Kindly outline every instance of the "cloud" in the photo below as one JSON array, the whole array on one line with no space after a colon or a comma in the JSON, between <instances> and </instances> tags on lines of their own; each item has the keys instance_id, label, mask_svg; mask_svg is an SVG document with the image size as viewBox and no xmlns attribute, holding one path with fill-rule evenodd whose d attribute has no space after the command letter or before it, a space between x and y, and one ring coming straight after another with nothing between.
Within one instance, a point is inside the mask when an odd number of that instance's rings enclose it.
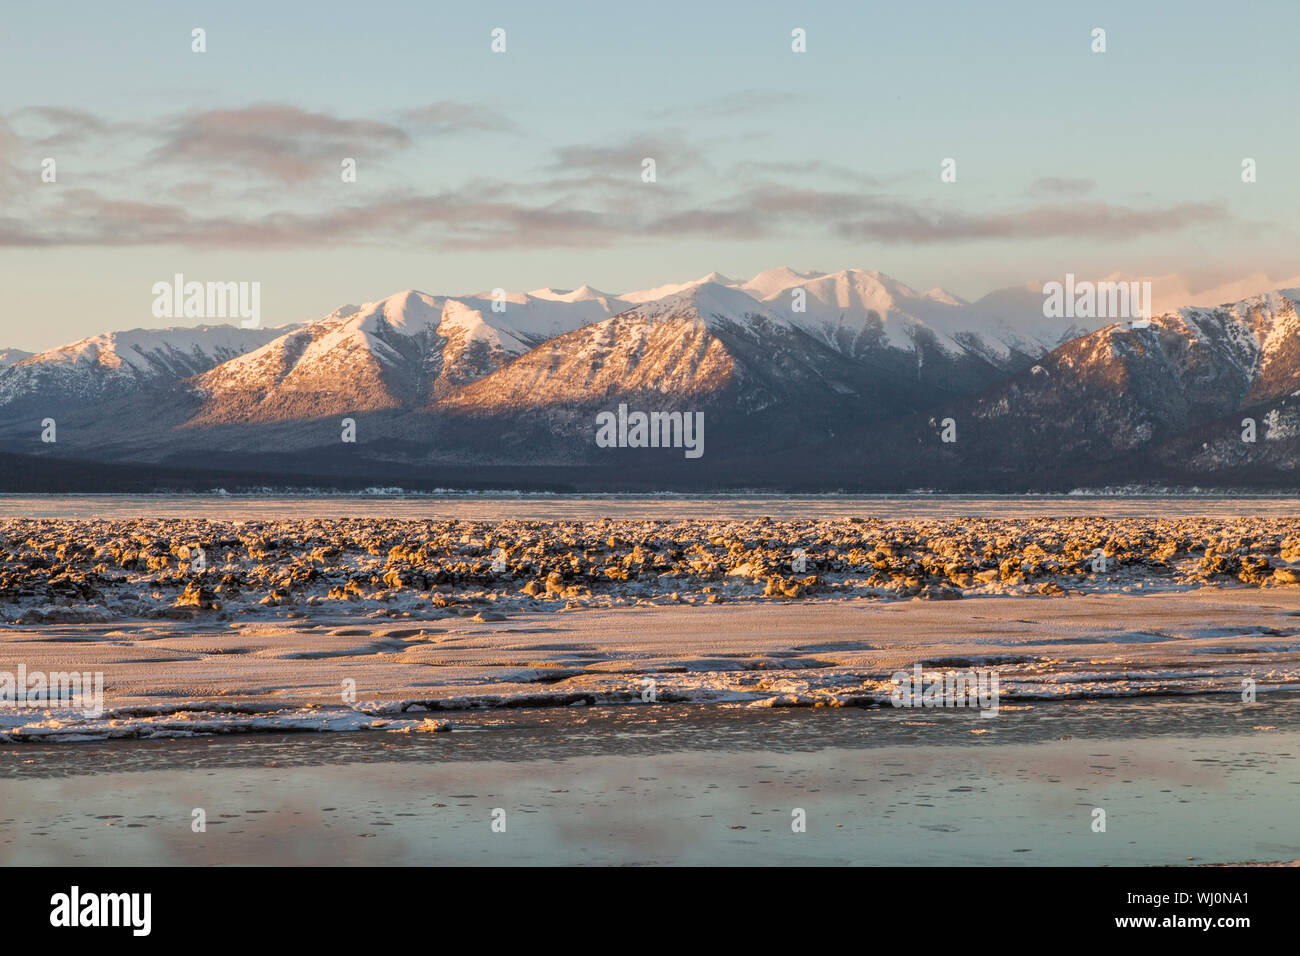
<instances>
[{"instance_id":1,"label":"cloud","mask_svg":"<svg viewBox=\"0 0 1300 956\"><path fill-rule=\"evenodd\" d=\"M484 107L450 101L437 101L418 108L405 111L401 115L402 121L409 126L425 131L441 134L469 132L474 131L499 132L515 130L515 125L502 115Z\"/></svg>"},{"instance_id":2,"label":"cloud","mask_svg":"<svg viewBox=\"0 0 1300 956\"><path fill-rule=\"evenodd\" d=\"M727 175L738 180L746 180L767 177L796 177L804 182L819 176L829 180L838 180L866 188L879 188L884 180L851 167L819 160L797 161L746 160L729 167Z\"/></svg>"},{"instance_id":3,"label":"cloud","mask_svg":"<svg viewBox=\"0 0 1300 956\"><path fill-rule=\"evenodd\" d=\"M42 186L31 148L54 130L69 136L119 135L127 129L77 109L38 106L19 112L23 131L34 122L48 129L22 136L10 117L0 116L0 186L6 190L6 215L0 219L0 246L166 246L311 249L325 245L396 245L436 249L589 248L644 238L752 239L820 237L914 245L994 240L1086 239L1104 241L1142 237L1232 221L1224 202L1114 204L1076 198L1093 187L1087 180L1039 179L1030 190L1077 197L1004 208L957 210L892 192L879 180L846 165L825 160L745 159L716 174L708 161L712 150L671 129L619 141L561 145L538 170L512 177L483 171L460 183L403 175L401 187L318 189L319 177L337 172L339 159L413 149L422 135L511 129L507 119L489 110L450 101L437 101L381 119L343 117L273 102L129 124L135 152L96 147L78 158L76 181ZM641 182L642 160L656 159L658 182Z\"/></svg>"},{"instance_id":4,"label":"cloud","mask_svg":"<svg viewBox=\"0 0 1300 956\"><path fill-rule=\"evenodd\" d=\"M731 239L744 240L761 238L771 233L770 224L749 211L740 210L715 209L711 210L691 210L662 217L648 224L643 231L649 234L668 237L690 235L721 239Z\"/></svg>"},{"instance_id":5,"label":"cloud","mask_svg":"<svg viewBox=\"0 0 1300 956\"><path fill-rule=\"evenodd\" d=\"M1044 177L1036 180L1030 185L1029 190L1030 194L1056 196L1079 196L1088 194L1094 191L1097 185L1095 181L1085 178L1053 177Z\"/></svg>"},{"instance_id":6,"label":"cloud","mask_svg":"<svg viewBox=\"0 0 1300 956\"><path fill-rule=\"evenodd\" d=\"M463 189L428 195L397 193L374 201L329 207L313 212L278 210L259 215L211 214L181 204L119 200L85 189L63 191L50 216L37 223L29 219L0 219L0 246L80 245L84 246L155 245L256 248L301 248L343 243L356 244L413 243L445 248L508 248L553 245L582 246L623 237L625 221L615 211L579 209L559 204L537 207L496 200Z\"/></svg>"},{"instance_id":7,"label":"cloud","mask_svg":"<svg viewBox=\"0 0 1300 956\"><path fill-rule=\"evenodd\" d=\"M976 214L932 211L891 200L877 199L866 202L867 208L836 226L837 233L848 238L921 244L990 239L1011 239L1030 240L1052 238L1120 240L1176 231L1199 225L1224 222L1230 219L1225 202L1185 202L1157 208L1130 208L1102 202L1042 205L1014 211Z\"/></svg>"},{"instance_id":8,"label":"cloud","mask_svg":"<svg viewBox=\"0 0 1300 956\"><path fill-rule=\"evenodd\" d=\"M21 145L21 140L1 115L0 117L0 189L6 194L12 189L16 188L19 182L18 155Z\"/></svg>"},{"instance_id":9,"label":"cloud","mask_svg":"<svg viewBox=\"0 0 1300 956\"><path fill-rule=\"evenodd\" d=\"M332 244L408 244L441 248L501 249L558 247L587 248L642 237L688 237L736 240L825 233L847 239L914 244L986 240L1036 240L1051 238L1129 239L1225 221L1229 216L1221 203L1186 203L1138 210L1099 202L1036 206L1020 210L979 214L940 212L888 197L810 190L754 190L708 204L635 202L613 196L596 197L588 204L515 198L487 185L434 193L396 192L375 200L306 211L281 209L253 215L209 213L204 206L111 198L90 190L61 191L59 204L38 220L13 218L0 222L0 245L172 245L235 247L315 247ZM629 191L628 196L649 196L649 185Z\"/></svg>"},{"instance_id":10,"label":"cloud","mask_svg":"<svg viewBox=\"0 0 1300 956\"><path fill-rule=\"evenodd\" d=\"M154 149L149 158L153 163L232 167L253 171L288 183L318 174L323 167L336 165L340 158L365 153L407 148L412 138L400 127L383 121L367 119L345 119L281 104L267 103L236 109L211 110L175 118L166 125L163 142Z\"/></svg>"},{"instance_id":11,"label":"cloud","mask_svg":"<svg viewBox=\"0 0 1300 956\"><path fill-rule=\"evenodd\" d=\"M129 131L134 124L119 124L104 120L83 109L53 106L33 106L14 111L13 117L21 126L35 125L43 131L43 136L29 133L24 137L27 144L33 147L42 149L57 146L70 146L84 143L93 138Z\"/></svg>"},{"instance_id":12,"label":"cloud","mask_svg":"<svg viewBox=\"0 0 1300 956\"><path fill-rule=\"evenodd\" d=\"M630 175L639 182L643 159L654 158L658 176L668 168L685 171L690 171L701 166L702 156L698 149L685 143L675 135L667 134L657 138L641 137L613 146L601 144L562 147L554 152L554 160L548 168L553 171L563 171L573 174L585 172L596 174Z\"/></svg>"}]
</instances>

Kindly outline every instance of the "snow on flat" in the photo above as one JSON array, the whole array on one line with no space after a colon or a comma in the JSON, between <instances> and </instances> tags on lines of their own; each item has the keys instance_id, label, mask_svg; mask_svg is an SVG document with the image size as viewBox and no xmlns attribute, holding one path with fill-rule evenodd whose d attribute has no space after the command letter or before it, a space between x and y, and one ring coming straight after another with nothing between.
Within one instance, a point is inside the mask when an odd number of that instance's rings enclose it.
<instances>
[{"instance_id":1,"label":"snow on flat","mask_svg":"<svg viewBox=\"0 0 1300 956\"><path fill-rule=\"evenodd\" d=\"M350 619L323 609L304 619L267 621L139 621L110 625L11 626L0 631L0 669L103 671L107 710L96 718L75 710L0 709L0 739L13 742L275 731L377 730L419 732L445 730L456 712L474 708L618 705L646 706L642 694L652 685L658 705L693 700L735 706L889 706L891 675L919 663L927 670L997 670L1004 718L1019 700L1198 694L1223 694L1227 706L1239 700L1244 678L1255 681L1258 693L1300 688L1300 589L1256 591L1209 588L1170 595L1082 594L1056 598L992 596L953 602L851 600L711 606L661 606L511 614L498 621L444 616L432 620Z\"/></svg>"},{"instance_id":2,"label":"snow on flat","mask_svg":"<svg viewBox=\"0 0 1300 956\"><path fill-rule=\"evenodd\" d=\"M889 706L893 674L906 670L997 671L1004 701L1186 694L1238 696L1249 680L1259 693L1300 686L1300 519L1258 515L1149 518L773 518L405 520L384 517L20 519L0 520L0 672L103 672L106 713L0 707L0 734L8 741L167 736L224 732L446 729L437 716L477 708L700 702L732 706Z\"/></svg>"}]
</instances>

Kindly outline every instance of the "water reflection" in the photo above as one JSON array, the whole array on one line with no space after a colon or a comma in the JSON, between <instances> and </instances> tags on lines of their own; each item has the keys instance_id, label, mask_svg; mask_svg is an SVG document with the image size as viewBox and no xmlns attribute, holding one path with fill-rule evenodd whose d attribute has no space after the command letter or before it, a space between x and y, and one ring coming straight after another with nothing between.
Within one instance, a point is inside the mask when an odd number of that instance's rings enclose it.
<instances>
[{"instance_id":1,"label":"water reflection","mask_svg":"<svg viewBox=\"0 0 1300 956\"><path fill-rule=\"evenodd\" d=\"M1247 708L1216 701L1158 700L1037 705L992 723L949 712L912 715L864 711L759 712L740 708L620 708L469 719L453 733L408 740L378 733L4 748L0 753L0 862L12 864L84 863L487 864L1065 863L1124 864L1300 858L1293 808L1300 784L1300 719L1293 694ZM1091 832L1091 811L1107 810L1107 833ZM207 833L189 829L194 807L207 812ZM506 833L493 833L490 815L498 807L506 811ZM794 809L807 812L807 833L790 829Z\"/></svg>"}]
</instances>

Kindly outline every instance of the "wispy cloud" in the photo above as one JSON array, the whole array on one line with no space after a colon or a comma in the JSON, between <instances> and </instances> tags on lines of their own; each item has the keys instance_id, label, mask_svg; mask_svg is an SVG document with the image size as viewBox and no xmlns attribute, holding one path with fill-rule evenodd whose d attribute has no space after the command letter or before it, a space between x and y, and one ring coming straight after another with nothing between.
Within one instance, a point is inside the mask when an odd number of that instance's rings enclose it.
<instances>
[{"instance_id":1,"label":"wispy cloud","mask_svg":"<svg viewBox=\"0 0 1300 956\"><path fill-rule=\"evenodd\" d=\"M437 101L402 113L401 118L404 124L422 131L443 134L475 131L496 132L514 131L516 126L503 115L486 107L451 101Z\"/></svg>"},{"instance_id":2,"label":"wispy cloud","mask_svg":"<svg viewBox=\"0 0 1300 956\"><path fill-rule=\"evenodd\" d=\"M1056 196L1068 196L1077 197L1089 194L1095 190L1097 184L1093 180L1085 178L1055 177L1044 177L1036 180L1030 184L1029 191L1033 195Z\"/></svg>"},{"instance_id":3,"label":"wispy cloud","mask_svg":"<svg viewBox=\"0 0 1300 956\"><path fill-rule=\"evenodd\" d=\"M845 165L818 160L803 161L747 160L734 164L727 173L738 180L768 177L795 178L807 180L809 176L818 176L866 187L879 187L885 181L878 177Z\"/></svg>"},{"instance_id":4,"label":"wispy cloud","mask_svg":"<svg viewBox=\"0 0 1300 956\"><path fill-rule=\"evenodd\" d=\"M552 161L547 168L551 171L561 171L570 175L584 173L625 175L632 173L639 177L643 159L654 158L658 171L668 169L698 171L703 159L700 149L674 134L668 133L653 137L640 137L616 144L583 144L562 147L556 150Z\"/></svg>"},{"instance_id":5,"label":"wispy cloud","mask_svg":"<svg viewBox=\"0 0 1300 956\"><path fill-rule=\"evenodd\" d=\"M1119 240L1177 231L1199 225L1226 222L1231 218L1224 202L1184 202L1149 208L1132 208L1101 202L1041 205L1012 211L974 214L930 210L879 198L865 202L868 208L836 226L838 232L846 237L920 244L991 239L1034 240L1056 238Z\"/></svg>"},{"instance_id":6,"label":"wispy cloud","mask_svg":"<svg viewBox=\"0 0 1300 956\"><path fill-rule=\"evenodd\" d=\"M54 106L36 106L16 110L13 117L25 127L33 127L26 137L29 145L38 148L46 148L51 146L80 144L92 139L134 129L136 124L116 123L102 119L83 109Z\"/></svg>"},{"instance_id":7,"label":"wispy cloud","mask_svg":"<svg viewBox=\"0 0 1300 956\"><path fill-rule=\"evenodd\" d=\"M255 171L289 183L320 173L323 157L355 156L358 152L403 149L411 145L411 136L399 126L378 120L336 117L285 105L268 103L238 109L212 110L173 119L166 126L164 141L153 150L149 159L158 164L180 163L194 166L233 167Z\"/></svg>"},{"instance_id":8,"label":"wispy cloud","mask_svg":"<svg viewBox=\"0 0 1300 956\"><path fill-rule=\"evenodd\" d=\"M804 190L784 196L747 196L700 206L665 208L659 203L627 204L608 199L586 206L501 200L460 189L436 194L396 193L378 200L305 211L279 210L260 215L214 214L183 204L114 199L88 190L69 191L39 224L29 219L0 219L0 245L118 245L167 244L232 247L313 247L332 244L415 244L440 248L503 249L557 247L586 248L645 236L732 239L828 234L848 239L917 244L998 239L1092 238L1116 240L1164 233L1229 219L1222 203L1188 203L1149 209L1133 209L1100 203L1042 206L979 215L937 212L897 200Z\"/></svg>"},{"instance_id":9,"label":"wispy cloud","mask_svg":"<svg viewBox=\"0 0 1300 956\"><path fill-rule=\"evenodd\" d=\"M440 100L382 118L346 117L280 103L265 103L120 125L76 109L38 106L0 119L0 184L10 201L0 222L0 245L41 247L54 245L314 248L326 245L400 245L442 249L589 248L650 238L744 239L817 237L918 245L995 240L1070 238L1117 241L1232 221L1225 202L1123 203L1084 200L1094 185L1088 180L1039 179L1026 188L1044 201L964 209L886 188L892 180L828 160L748 159L714 170L710 146L672 128L616 141L560 144L528 172L479 171L461 183L409 174L380 186L319 188L327 172L336 178L340 157L397 154L417 156L422 140L452 133L499 132L516 128L504 115L468 104ZM113 136L112 168L93 169L95 154L83 152L76 179L49 186L39 183L38 147L50 141L83 142L96 136ZM656 159L657 182L641 182L642 160Z\"/></svg>"},{"instance_id":10,"label":"wispy cloud","mask_svg":"<svg viewBox=\"0 0 1300 956\"><path fill-rule=\"evenodd\" d=\"M0 195L7 195L18 188L20 175L17 163L22 144L20 139L3 116L0 116Z\"/></svg>"}]
</instances>

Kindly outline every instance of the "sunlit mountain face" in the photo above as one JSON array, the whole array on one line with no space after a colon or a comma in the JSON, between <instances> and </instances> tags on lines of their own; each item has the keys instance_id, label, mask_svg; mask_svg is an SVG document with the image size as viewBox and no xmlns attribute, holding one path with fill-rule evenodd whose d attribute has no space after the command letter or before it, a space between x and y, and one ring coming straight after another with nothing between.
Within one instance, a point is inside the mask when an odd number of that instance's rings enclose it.
<instances>
[{"instance_id":1,"label":"sunlit mountain face","mask_svg":"<svg viewBox=\"0 0 1300 956\"><path fill-rule=\"evenodd\" d=\"M712 273L690 281L612 295L595 289L487 290L464 297L405 291L374 302L341 307L323 318L270 329L215 326L110 332L34 355L12 354L0 371L0 436L7 452L50 459L181 466L198 456L241 472L369 474L395 470L544 468L597 488L660 479L672 486L997 489L1115 481L1222 480L1249 485L1285 480L1294 437L1292 395L1300 391L1296 290L1274 290L1215 307L1190 305L1137 321L1113 318L1097 308L1053 314L1040 283L1005 289L971 303L939 288L921 292L878 271L800 272L782 266L743 280ZM668 452L681 436L638 431L639 415L700 415L708 448L689 462ZM633 426L614 443L596 441L596 418L622 406ZM1242 417L1257 419L1254 441L1241 440ZM41 441L39 423L55 421L58 441Z\"/></svg>"}]
</instances>

